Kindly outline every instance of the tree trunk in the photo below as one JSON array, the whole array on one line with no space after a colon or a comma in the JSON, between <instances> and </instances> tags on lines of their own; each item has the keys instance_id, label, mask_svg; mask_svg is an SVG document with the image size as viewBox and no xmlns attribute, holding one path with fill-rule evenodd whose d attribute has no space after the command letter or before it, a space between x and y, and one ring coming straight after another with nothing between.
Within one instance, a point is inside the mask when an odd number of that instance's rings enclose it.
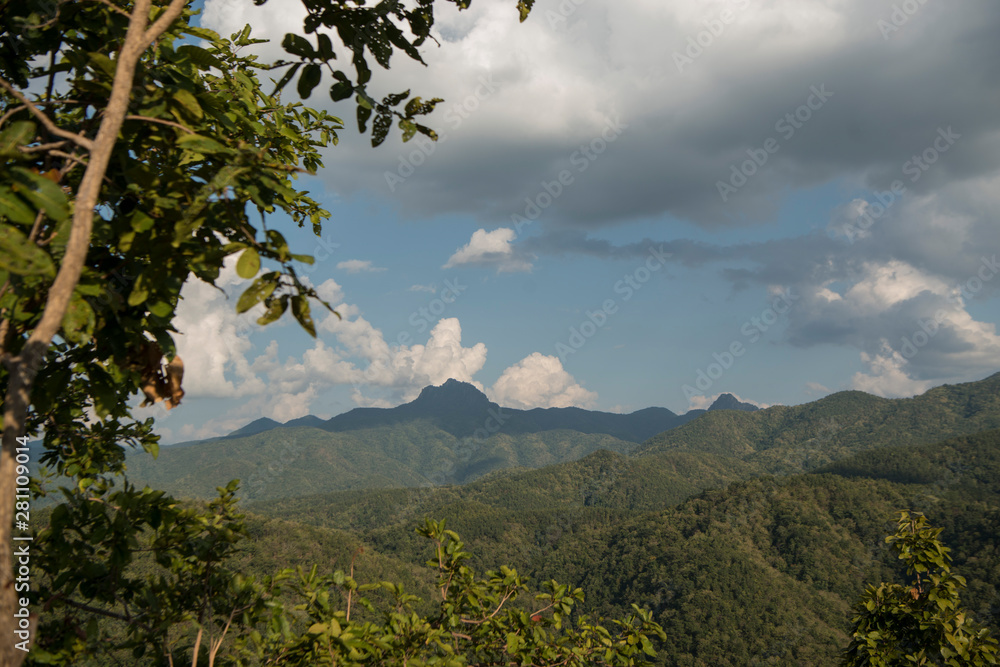
<instances>
[{"instance_id":1,"label":"tree trunk","mask_svg":"<svg viewBox=\"0 0 1000 667\"><path fill-rule=\"evenodd\" d=\"M2 449L0 453L0 667L19 667L27 654L15 645L21 641L15 634L19 620L14 615L19 609L18 599L26 594L15 591L15 551L24 554L24 544L31 550L30 541L19 541L15 547L13 531L17 437L25 435L25 425L29 409L32 386L53 338L59 330L73 292L79 280L89 247L95 207L98 201L102 181L128 107L136 67L143 53L178 17L186 4L184 0L174 0L147 31L152 0L136 0L123 45L118 55L114 83L99 131L92 143L82 138L84 143L91 143L88 164L75 198L75 210L65 256L49 292L42 317L18 356L9 359L9 381L7 394L4 399ZM29 577L37 578L41 573L31 572ZM35 108L31 109L36 116L42 113ZM30 555L27 566L31 568Z\"/></svg>"}]
</instances>

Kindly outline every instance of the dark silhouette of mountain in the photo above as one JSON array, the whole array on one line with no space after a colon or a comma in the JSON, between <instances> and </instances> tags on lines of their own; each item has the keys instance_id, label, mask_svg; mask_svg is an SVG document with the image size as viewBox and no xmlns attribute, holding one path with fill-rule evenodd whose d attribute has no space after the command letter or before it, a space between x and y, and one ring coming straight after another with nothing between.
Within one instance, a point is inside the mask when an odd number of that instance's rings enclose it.
<instances>
[{"instance_id":1,"label":"dark silhouette of mountain","mask_svg":"<svg viewBox=\"0 0 1000 667\"><path fill-rule=\"evenodd\" d=\"M700 408L680 416L666 408L650 407L628 414L601 412L572 407L562 408L538 408L527 410L501 407L470 383L450 379L441 385L425 387L414 401L392 408L356 408L325 421L310 415L282 424L269 419L258 419L225 437L243 437L281 427L310 426L332 432L343 432L424 421L456 437L486 437L497 433L522 434L556 430L569 430L590 434L605 434L632 442L642 442L658 434L682 425L706 412ZM731 394L721 394L707 410L756 411L758 407L740 401Z\"/></svg>"},{"instance_id":2,"label":"dark silhouette of mountain","mask_svg":"<svg viewBox=\"0 0 1000 667\"><path fill-rule=\"evenodd\" d=\"M283 424L281 426L290 427L300 427L305 426L321 428L324 423L324 420L313 415L306 415L306 416L294 419Z\"/></svg>"},{"instance_id":3,"label":"dark silhouette of mountain","mask_svg":"<svg viewBox=\"0 0 1000 667\"><path fill-rule=\"evenodd\" d=\"M760 409L759 407L749 403L739 401L734 395L727 393L722 393L707 410L738 410L750 412L756 411Z\"/></svg>"},{"instance_id":4,"label":"dark silhouette of mountain","mask_svg":"<svg viewBox=\"0 0 1000 667\"><path fill-rule=\"evenodd\" d=\"M226 437L245 437L284 426L281 423L269 418L260 418L230 433Z\"/></svg>"}]
</instances>

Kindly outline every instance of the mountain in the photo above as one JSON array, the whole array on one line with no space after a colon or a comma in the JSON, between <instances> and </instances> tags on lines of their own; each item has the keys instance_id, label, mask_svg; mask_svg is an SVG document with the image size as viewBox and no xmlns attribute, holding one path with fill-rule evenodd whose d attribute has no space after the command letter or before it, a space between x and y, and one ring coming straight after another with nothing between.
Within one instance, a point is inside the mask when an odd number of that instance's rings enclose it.
<instances>
[{"instance_id":1,"label":"mountain","mask_svg":"<svg viewBox=\"0 0 1000 667\"><path fill-rule=\"evenodd\" d=\"M708 409L709 411L718 410L735 410L751 412L759 410L759 407L750 403L739 401L734 395L727 393L723 393L716 399Z\"/></svg>"},{"instance_id":2,"label":"mountain","mask_svg":"<svg viewBox=\"0 0 1000 667\"><path fill-rule=\"evenodd\" d=\"M267 431L284 426L285 425L270 418L260 418L230 433L226 437L244 437Z\"/></svg>"},{"instance_id":3,"label":"mountain","mask_svg":"<svg viewBox=\"0 0 1000 667\"><path fill-rule=\"evenodd\" d=\"M311 415L282 424L269 419L258 419L225 437L243 437L275 428L307 425L338 433L420 421L428 423L458 438L476 436L477 432L519 434L556 430L568 430L592 434L602 433L627 441L642 442L657 434L680 425L702 414L706 410L693 410L681 416L665 408L651 407L628 414L609 413L578 408L539 408L523 410L499 406L470 383L450 379L441 385L425 387L414 401L392 408L356 408L326 421ZM707 410L758 410L753 404L741 402L730 394L721 394Z\"/></svg>"},{"instance_id":4,"label":"mountain","mask_svg":"<svg viewBox=\"0 0 1000 667\"><path fill-rule=\"evenodd\" d=\"M862 451L895 445L922 444L1000 427L1000 372L980 381L933 388L922 395L906 399L885 399L858 391L843 391L800 406L776 406L753 412L730 410L711 411L675 429L659 434L641 445L633 454L640 457L675 451L705 452L739 459L774 474L787 474L811 470Z\"/></svg>"},{"instance_id":5,"label":"mountain","mask_svg":"<svg viewBox=\"0 0 1000 667\"><path fill-rule=\"evenodd\" d=\"M920 444L1000 427L1000 378L1000 373L978 382L939 387L913 399L884 399L856 391L842 392L799 406L774 406L763 410L717 409L679 416L659 407L623 415L568 408L517 410L499 407L471 385L455 381L425 389L414 402L390 409L356 409L320 424L324 428L284 426L242 436L161 448L158 461L141 452L129 455L128 466L131 479L183 496L212 497L216 488L234 478L242 479L243 498L270 500L337 491L464 484L504 470L529 469L576 461L603 449L630 458L628 474L643 482L630 492L637 506L685 496L716 485L763 474L791 474L812 470L869 449L904 444ZM637 437L666 422L674 426L639 444ZM719 397L722 405L739 404L734 397ZM699 464L686 473L674 474L697 459ZM695 455L683 462L679 454Z\"/></svg>"}]
</instances>

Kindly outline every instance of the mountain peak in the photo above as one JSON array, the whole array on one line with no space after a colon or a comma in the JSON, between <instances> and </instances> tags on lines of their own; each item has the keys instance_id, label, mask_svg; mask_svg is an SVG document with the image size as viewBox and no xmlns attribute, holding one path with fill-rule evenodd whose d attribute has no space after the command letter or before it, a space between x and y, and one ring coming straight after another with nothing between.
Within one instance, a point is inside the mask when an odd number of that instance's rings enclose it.
<instances>
[{"instance_id":1,"label":"mountain peak","mask_svg":"<svg viewBox=\"0 0 1000 667\"><path fill-rule=\"evenodd\" d=\"M729 393L722 393L707 410L727 410L756 411L760 409L756 406L746 402L741 402L733 395Z\"/></svg>"},{"instance_id":2,"label":"mountain peak","mask_svg":"<svg viewBox=\"0 0 1000 667\"><path fill-rule=\"evenodd\" d=\"M440 386L428 386L423 389L418 397L411 403L423 406L433 405L446 406L452 408L483 409L489 406L490 402L487 396L472 384L454 379L449 379Z\"/></svg>"}]
</instances>

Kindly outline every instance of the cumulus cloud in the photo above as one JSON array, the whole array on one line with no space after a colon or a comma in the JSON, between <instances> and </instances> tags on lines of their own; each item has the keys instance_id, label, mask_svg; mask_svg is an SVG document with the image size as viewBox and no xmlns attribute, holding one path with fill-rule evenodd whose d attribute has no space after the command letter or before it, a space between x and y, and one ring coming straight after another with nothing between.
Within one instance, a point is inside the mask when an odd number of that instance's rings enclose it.
<instances>
[{"instance_id":1,"label":"cumulus cloud","mask_svg":"<svg viewBox=\"0 0 1000 667\"><path fill-rule=\"evenodd\" d=\"M426 69L398 57L390 72L378 71L373 79L380 93L408 89L447 100L428 120L448 140L422 152L420 165L392 193L403 209L419 214L468 214L492 225L503 224L566 168L575 178L549 209L542 224L593 227L657 215L669 215L712 227L768 220L788 194L838 179L886 190L904 162L931 146L939 126L950 123L962 140L911 188L921 192L997 168L1000 119L992 111L1000 74L990 65L1000 57L1000 43L984 37L1000 28L1000 9L982 2L958 12L929 2L888 40L877 25L892 13L889 5L856 0L826 3L677 0L669 3L627 0L613 4L583 3L564 16L558 7L540 4L523 25L508 0L485 0L462 12L443 6L434 29L441 47L425 49ZM345 130L337 155L321 176L338 192L386 191L386 173L396 173L414 148L393 135L384 151L370 151L367 140ZM301 29L301 10L272 2L256 8L231 0L207 0L203 22L228 35L248 21L277 45L285 32ZM722 201L716 185L771 136L781 147L728 202ZM812 86L825 86L833 95L791 136L775 127L807 102ZM618 117L624 132L583 169L572 161ZM677 58L726 9L736 18L687 64ZM342 116L353 110L342 105L333 109ZM311 104L330 104L315 94ZM268 54L278 58L280 50L271 45Z\"/></svg>"},{"instance_id":2,"label":"cumulus cloud","mask_svg":"<svg viewBox=\"0 0 1000 667\"><path fill-rule=\"evenodd\" d=\"M372 261L368 260L363 260L353 259L344 261L337 262L336 269L345 270L347 273L354 274L365 272L381 272L387 269L374 266Z\"/></svg>"},{"instance_id":3,"label":"cumulus cloud","mask_svg":"<svg viewBox=\"0 0 1000 667\"><path fill-rule=\"evenodd\" d=\"M442 268L451 268L464 265L495 266L499 272L531 271L531 263L523 258L516 256L512 243L516 236L515 230L508 228L499 228L489 232L484 229L480 229L474 232L469 242L454 253Z\"/></svg>"},{"instance_id":4,"label":"cumulus cloud","mask_svg":"<svg viewBox=\"0 0 1000 667\"><path fill-rule=\"evenodd\" d=\"M821 383L811 381L806 383L806 391L811 394L828 394L831 390Z\"/></svg>"},{"instance_id":5,"label":"cumulus cloud","mask_svg":"<svg viewBox=\"0 0 1000 667\"><path fill-rule=\"evenodd\" d=\"M862 353L861 358L868 368L868 373L858 372L852 377L852 388L887 398L910 397L924 392L933 386L932 382L913 379L907 369L908 362L900 353L884 342L880 351L874 354Z\"/></svg>"},{"instance_id":6,"label":"cumulus cloud","mask_svg":"<svg viewBox=\"0 0 1000 667\"><path fill-rule=\"evenodd\" d=\"M259 327L254 322L263 312L260 306L238 315L235 311L235 299L242 292L246 282L238 277L235 270L236 257L227 258L216 284L220 289L196 280L190 280L183 286L174 324L180 335L175 337L179 355L185 363L184 388L188 397L240 397L261 393L266 387L254 373L246 357L253 347L247 335Z\"/></svg>"},{"instance_id":7,"label":"cumulus cloud","mask_svg":"<svg viewBox=\"0 0 1000 667\"><path fill-rule=\"evenodd\" d=\"M595 405L598 397L597 393L583 388L563 367L560 360L556 357L535 352L504 370L500 377L487 393L491 399L502 406L526 409L541 407L577 407L590 408Z\"/></svg>"},{"instance_id":8,"label":"cumulus cloud","mask_svg":"<svg viewBox=\"0 0 1000 667\"><path fill-rule=\"evenodd\" d=\"M324 300L332 305L335 305L341 302L344 296L341 286L332 279L328 279L315 288L316 293Z\"/></svg>"},{"instance_id":9,"label":"cumulus cloud","mask_svg":"<svg viewBox=\"0 0 1000 667\"><path fill-rule=\"evenodd\" d=\"M479 385L472 377L485 365L487 349L482 342L469 347L463 347L461 325L457 318L441 319L431 330L426 344L390 346L385 340L382 332L360 315L360 310L354 305L343 305L337 309L344 318L328 317L320 323L319 328L336 336L337 341L360 365L351 367L351 382L391 390L389 400L397 404L416 397L421 389L428 385L438 385L451 378ZM371 399L364 397L361 389L355 388L355 400L360 404L370 404Z\"/></svg>"}]
</instances>

